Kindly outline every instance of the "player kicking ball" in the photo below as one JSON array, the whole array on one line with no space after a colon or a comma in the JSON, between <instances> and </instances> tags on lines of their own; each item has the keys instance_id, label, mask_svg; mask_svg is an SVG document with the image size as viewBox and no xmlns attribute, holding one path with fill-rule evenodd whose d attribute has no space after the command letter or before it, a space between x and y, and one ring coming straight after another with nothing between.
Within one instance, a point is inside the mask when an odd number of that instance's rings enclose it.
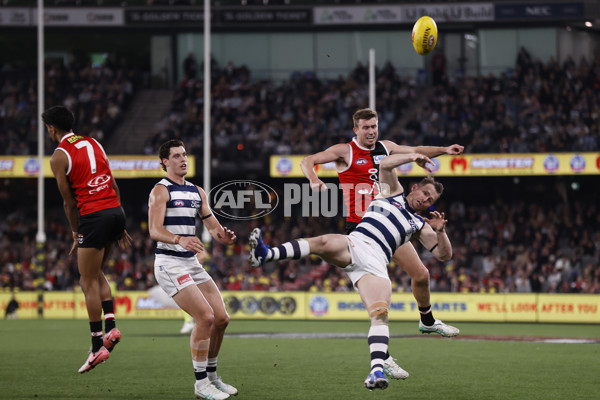
<instances>
[{"instance_id":1,"label":"player kicking ball","mask_svg":"<svg viewBox=\"0 0 600 400\"><path fill-rule=\"evenodd\" d=\"M381 194L371 203L358 226L349 235L329 234L316 237L294 240L272 248L262 242L260 228L254 229L250 236L250 263L255 268L267 262L288 259L299 259L314 253L325 261L342 268L347 274L369 314L371 324L368 334L368 341L370 352L370 372L363 384L368 389L386 389L389 383L384 373L389 341L388 313L391 301L392 287L387 271L387 266L396 249L415 237L441 261L449 261L452 256L452 246L445 232L446 220L443 213L432 211L430 219L422 217L416 213L427 210L438 200L443 191L443 185L429 176L413 186L407 195L397 178L396 167L413 161L420 165L432 162L429 158L418 153L390 154L381 160L380 171ZM430 330L435 333L435 325L444 324L436 320Z\"/></svg>"}]
</instances>

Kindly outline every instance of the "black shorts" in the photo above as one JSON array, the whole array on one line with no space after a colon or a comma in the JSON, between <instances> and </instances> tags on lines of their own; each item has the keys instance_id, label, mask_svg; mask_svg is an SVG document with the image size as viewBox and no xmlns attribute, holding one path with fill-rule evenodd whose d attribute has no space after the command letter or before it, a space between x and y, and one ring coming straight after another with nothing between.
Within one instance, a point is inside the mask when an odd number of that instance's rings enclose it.
<instances>
[{"instance_id":1,"label":"black shorts","mask_svg":"<svg viewBox=\"0 0 600 400\"><path fill-rule=\"evenodd\" d=\"M358 223L359 222L354 222L346 221L345 224L344 228L345 230L345 234L348 235L357 227Z\"/></svg>"},{"instance_id":2,"label":"black shorts","mask_svg":"<svg viewBox=\"0 0 600 400\"><path fill-rule=\"evenodd\" d=\"M78 238L79 248L93 248L102 249L122 238L125 229L126 219L123 208L121 206L113 208L107 209L81 216L79 224Z\"/></svg>"}]
</instances>

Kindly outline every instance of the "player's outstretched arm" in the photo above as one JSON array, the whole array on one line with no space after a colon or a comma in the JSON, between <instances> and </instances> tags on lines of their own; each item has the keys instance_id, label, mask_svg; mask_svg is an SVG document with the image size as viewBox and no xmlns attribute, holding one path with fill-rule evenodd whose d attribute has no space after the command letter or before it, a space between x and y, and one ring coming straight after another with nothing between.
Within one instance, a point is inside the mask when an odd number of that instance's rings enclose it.
<instances>
[{"instance_id":1,"label":"player's outstretched arm","mask_svg":"<svg viewBox=\"0 0 600 400\"><path fill-rule=\"evenodd\" d=\"M202 199L202 205L199 213L204 224L213 238L218 242L224 244L233 244L237 238L234 232L227 228L222 226L213 214L208 204L207 197L203 189L197 186Z\"/></svg>"},{"instance_id":2,"label":"player's outstretched arm","mask_svg":"<svg viewBox=\"0 0 600 400\"><path fill-rule=\"evenodd\" d=\"M422 154L414 153L402 153L398 154L393 154L383 158L380 163L380 174L379 179L381 186L382 194L386 196L392 196L403 193L404 191L398 180L396 169L399 166L411 162L415 162L427 170L428 169L427 165L432 163L430 159Z\"/></svg>"},{"instance_id":3,"label":"player's outstretched arm","mask_svg":"<svg viewBox=\"0 0 600 400\"><path fill-rule=\"evenodd\" d=\"M395 143L388 140L384 140L383 142L388 149L391 154L396 154L416 152L417 153L422 154L430 158L433 158L442 155L446 154L451 155L458 155L463 153L464 147L458 144L454 144L450 146L445 147L431 146L417 146L415 147L395 144Z\"/></svg>"},{"instance_id":4,"label":"player's outstretched arm","mask_svg":"<svg viewBox=\"0 0 600 400\"><path fill-rule=\"evenodd\" d=\"M326 190L325 184L318 177L314 169L316 165L332 162L336 162L336 164L340 164L347 165L347 159L349 156L349 148L347 144L337 144L323 151L306 157L300 162L300 166L304 175L306 176L310 183L311 189L314 191L322 191Z\"/></svg>"}]
</instances>

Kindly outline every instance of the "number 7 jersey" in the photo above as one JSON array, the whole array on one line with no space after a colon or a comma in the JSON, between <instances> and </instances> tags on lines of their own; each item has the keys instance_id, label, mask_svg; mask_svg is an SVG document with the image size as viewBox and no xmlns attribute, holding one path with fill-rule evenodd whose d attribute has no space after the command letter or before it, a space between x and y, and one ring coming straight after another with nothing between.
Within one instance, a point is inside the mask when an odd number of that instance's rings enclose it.
<instances>
[{"instance_id":1,"label":"number 7 jersey","mask_svg":"<svg viewBox=\"0 0 600 400\"><path fill-rule=\"evenodd\" d=\"M69 160L66 174L77 201L80 214L84 215L103 210L120 206L119 199L113 187L113 178L106 154L103 148L96 140L91 138L70 133L64 136L56 149L64 152Z\"/></svg>"}]
</instances>

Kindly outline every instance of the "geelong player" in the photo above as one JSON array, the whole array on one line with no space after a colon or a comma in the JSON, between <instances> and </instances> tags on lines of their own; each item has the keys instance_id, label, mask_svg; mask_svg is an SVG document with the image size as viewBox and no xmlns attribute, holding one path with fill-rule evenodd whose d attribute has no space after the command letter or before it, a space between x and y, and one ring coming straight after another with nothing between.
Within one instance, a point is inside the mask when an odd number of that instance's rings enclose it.
<instances>
[{"instance_id":1,"label":"geelong player","mask_svg":"<svg viewBox=\"0 0 600 400\"><path fill-rule=\"evenodd\" d=\"M259 228L255 228L250 235L250 263L256 267L266 262L284 259L298 259L313 253L329 263L343 268L361 297L363 303L370 316L371 324L368 335L371 363L371 369L364 386L369 389L386 389L389 382L384 374L386 360L389 356L388 349L389 338L388 315L392 290L387 270L387 266L396 250L414 238L418 239L425 247L432 250L433 254L438 260L447 261L453 256L451 244L445 232L446 221L443 214L433 210L431 219L421 217L416 213L425 211L438 200L443 190L442 184L429 177L414 185L406 196L396 174L396 167L407 162L416 162L420 165L431 160L419 153L389 155L380 161L380 181L382 185L382 193L371 203L361 221L349 235L331 234L310 238L296 240L271 248L263 244Z\"/></svg>"},{"instance_id":2,"label":"geelong player","mask_svg":"<svg viewBox=\"0 0 600 400\"><path fill-rule=\"evenodd\" d=\"M335 162L344 197L344 202L347 212L345 229L347 234L353 231L357 226L371 202L380 191L379 184L379 169L381 160L388 155L401 154L415 152L431 158L444 154L460 155L465 147L456 144L446 147L417 146L417 147L401 146L387 140L378 141L378 117L375 111L367 108L359 110L353 115L354 130L356 137L349 143L335 145L323 151L304 158L301 163L302 172L309 179L311 187L314 191L322 191L326 189L325 185L318 177L314 169L316 165L331 162ZM431 310L429 272L423 264L411 243L406 243L395 251L392 260L410 275L412 290L420 312L419 329L425 333L434 332L444 336L454 336L460 333L458 329L435 319ZM385 373L396 379L404 379L408 377L408 373L398 366L392 357L386 354ZM416 160L417 164L431 172L422 160Z\"/></svg>"},{"instance_id":3,"label":"geelong player","mask_svg":"<svg viewBox=\"0 0 600 400\"><path fill-rule=\"evenodd\" d=\"M370 389L386 389L389 382L384 373L389 341L388 312L391 303L392 287L387 270L387 266L396 250L412 238L416 238L427 248L432 250L434 256L441 261L448 261L452 256L452 246L444 229L447 222L444 218L444 214L433 210L431 220L420 216L416 213L425 211L438 200L443 190L442 184L429 177L422 180L411 188L411 192L406 196L396 174L396 167L403 164L414 161L420 164L432 161L423 155L416 153L390 155L381 160L379 178L382 185L382 193L371 203L361 221L349 235L330 234L316 237L296 240L271 248L262 242L260 229L255 228L250 235L250 263L255 267L270 261L285 259L299 259L313 253L329 263L343 268L359 293L371 319L368 340L371 357L371 370L365 381L365 388Z\"/></svg>"},{"instance_id":4,"label":"geelong player","mask_svg":"<svg viewBox=\"0 0 600 400\"><path fill-rule=\"evenodd\" d=\"M109 358L109 353L121 339L121 333L116 327L111 289L102 271L103 266L117 241L122 248L128 247L132 241L125 229L126 216L119 200L119 190L110 170L108 160L103 148L95 139L73 133L74 117L73 113L63 106L57 106L46 110L41 116L52 140L59 143L50 160L50 164L64 202L64 209L73 233L73 243L69 255L74 254L77 250L78 269L81 277L80 282L85 298L92 339L92 347L88 358L78 372L85 373ZM102 310L105 318L105 336L102 330Z\"/></svg>"},{"instance_id":5,"label":"geelong player","mask_svg":"<svg viewBox=\"0 0 600 400\"><path fill-rule=\"evenodd\" d=\"M196 380L194 389L196 397L217 400L227 398L238 393L236 388L223 382L216 372L218 355L229 319L222 297L215 283L199 262L196 255L204 252L204 246L196 235L196 216L199 214L211 235L218 243L231 244L237 239L234 232L221 226L210 210L204 190L198 186L185 180L188 170L187 155L183 143L179 140L170 140L161 145L159 153L162 168L166 171L166 176L154 186L149 197L149 232L152 239L157 241L155 260L155 277L161 287L177 304L181 309L190 315L196 322L191 332L190 341L192 359Z\"/></svg>"}]
</instances>

